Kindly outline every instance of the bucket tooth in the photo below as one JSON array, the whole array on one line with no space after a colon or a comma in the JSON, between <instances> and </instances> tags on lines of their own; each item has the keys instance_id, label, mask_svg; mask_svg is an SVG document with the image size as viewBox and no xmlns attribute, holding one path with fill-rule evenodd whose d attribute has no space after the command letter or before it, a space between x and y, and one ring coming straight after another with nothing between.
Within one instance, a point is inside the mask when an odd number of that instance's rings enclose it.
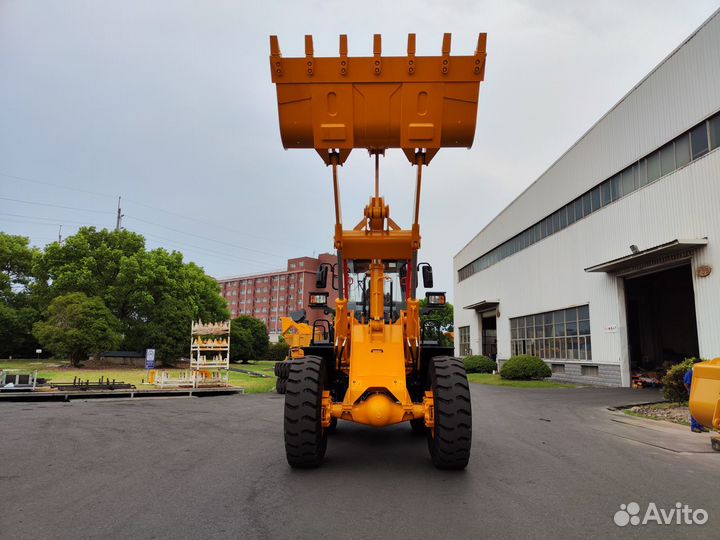
<instances>
[{"instance_id":1,"label":"bucket tooth","mask_svg":"<svg viewBox=\"0 0 720 540\"><path fill-rule=\"evenodd\" d=\"M382 50L382 38L380 34L375 34L373 40L374 71L375 75L379 76L382 72L382 56L381 58Z\"/></svg>"},{"instance_id":2,"label":"bucket tooth","mask_svg":"<svg viewBox=\"0 0 720 540\"><path fill-rule=\"evenodd\" d=\"M349 68L348 61L348 48L347 35L341 34L339 37L339 45L340 67L340 73L342 76L346 76L348 72Z\"/></svg>"},{"instance_id":3,"label":"bucket tooth","mask_svg":"<svg viewBox=\"0 0 720 540\"><path fill-rule=\"evenodd\" d=\"M407 46L408 68L408 73L412 76L415 72L415 64L416 42L416 35L413 33L409 33L408 36Z\"/></svg>"},{"instance_id":4,"label":"bucket tooth","mask_svg":"<svg viewBox=\"0 0 720 540\"><path fill-rule=\"evenodd\" d=\"M314 73L314 53L313 40L312 35L305 35L305 53L307 69L307 75L311 77Z\"/></svg>"}]
</instances>

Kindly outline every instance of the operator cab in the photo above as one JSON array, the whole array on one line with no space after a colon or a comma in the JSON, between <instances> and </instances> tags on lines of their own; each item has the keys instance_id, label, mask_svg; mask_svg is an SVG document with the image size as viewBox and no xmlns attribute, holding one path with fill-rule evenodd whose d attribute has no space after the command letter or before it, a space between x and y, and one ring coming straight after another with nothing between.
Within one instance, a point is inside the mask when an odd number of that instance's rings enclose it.
<instances>
[{"instance_id":1,"label":"operator cab","mask_svg":"<svg viewBox=\"0 0 720 540\"><path fill-rule=\"evenodd\" d=\"M353 311L357 321L363 323L368 321L370 309L370 260L351 260L347 262L348 278L348 310ZM384 261L384 321L394 323L399 319L400 311L407 309L407 302L405 284L406 279L402 274L402 268L408 262L395 260Z\"/></svg>"}]
</instances>

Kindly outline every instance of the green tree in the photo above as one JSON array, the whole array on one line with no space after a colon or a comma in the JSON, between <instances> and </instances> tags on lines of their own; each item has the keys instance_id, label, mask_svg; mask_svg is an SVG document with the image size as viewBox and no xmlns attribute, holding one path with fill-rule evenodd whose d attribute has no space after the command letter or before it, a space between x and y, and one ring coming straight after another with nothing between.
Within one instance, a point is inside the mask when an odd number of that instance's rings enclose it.
<instances>
[{"instance_id":1,"label":"green tree","mask_svg":"<svg viewBox=\"0 0 720 540\"><path fill-rule=\"evenodd\" d=\"M93 227L83 227L74 235L67 238L63 244L56 242L48 245L41 257L37 259L34 270L37 281L33 290L42 308L46 306L57 296L72 292L83 292L89 297L100 296L108 307L121 319L132 310L125 304L134 287L128 285L128 280L119 283L120 273L130 267L141 273L142 267L136 263L136 259L146 253L144 239L140 234L123 230L118 231L98 230Z\"/></svg>"},{"instance_id":2,"label":"green tree","mask_svg":"<svg viewBox=\"0 0 720 540\"><path fill-rule=\"evenodd\" d=\"M0 231L0 293L3 299L8 299L18 292L25 290L30 281L34 256L37 254L37 250L29 246L29 241L27 237L11 235Z\"/></svg>"},{"instance_id":3,"label":"green tree","mask_svg":"<svg viewBox=\"0 0 720 540\"><path fill-rule=\"evenodd\" d=\"M38 250L29 246L29 238L12 235L0 232L0 357L17 356L30 356L37 347L37 342L32 334L32 327L39 317L38 312L33 303L29 288L32 282L32 272L33 262L38 254Z\"/></svg>"},{"instance_id":4,"label":"green tree","mask_svg":"<svg viewBox=\"0 0 720 540\"><path fill-rule=\"evenodd\" d=\"M448 331L452 330L454 322L453 305L448 302L442 308L427 309L427 299L420 299L421 322L432 321L438 324L443 331Z\"/></svg>"},{"instance_id":5,"label":"green tree","mask_svg":"<svg viewBox=\"0 0 720 540\"><path fill-rule=\"evenodd\" d=\"M426 334L426 338L436 340L440 345L447 346L451 346L452 342L446 333L452 331L454 322L453 305L447 302L443 307L439 308L428 309L427 303L427 299L420 299L420 316L421 326L424 330Z\"/></svg>"},{"instance_id":6,"label":"green tree","mask_svg":"<svg viewBox=\"0 0 720 540\"><path fill-rule=\"evenodd\" d=\"M219 285L198 266L193 263L184 263L182 253L160 249L146 251L144 237L129 231L109 231L85 226L63 244L50 244L35 265L36 283L33 287L41 306L49 305L53 298L72 292L82 292L91 297L98 295L121 323L121 332L124 336L122 347L131 351L154 347L159 361L169 363L189 354L190 331L191 321L200 319L210 322L225 320L229 317L226 300L219 294Z\"/></svg>"},{"instance_id":7,"label":"green tree","mask_svg":"<svg viewBox=\"0 0 720 540\"><path fill-rule=\"evenodd\" d=\"M54 298L47 309L48 317L46 321L35 323L33 332L42 345L57 355L61 355L69 358L73 366L77 366L90 355L114 348L123 340L119 332L120 323L99 297L88 297L84 293L76 292Z\"/></svg>"},{"instance_id":8,"label":"green tree","mask_svg":"<svg viewBox=\"0 0 720 540\"><path fill-rule=\"evenodd\" d=\"M267 329L264 323L254 317L246 316L241 316L231 320L230 341L230 360L233 362L239 362L246 363L250 360L266 358L269 348L269 338Z\"/></svg>"}]
</instances>

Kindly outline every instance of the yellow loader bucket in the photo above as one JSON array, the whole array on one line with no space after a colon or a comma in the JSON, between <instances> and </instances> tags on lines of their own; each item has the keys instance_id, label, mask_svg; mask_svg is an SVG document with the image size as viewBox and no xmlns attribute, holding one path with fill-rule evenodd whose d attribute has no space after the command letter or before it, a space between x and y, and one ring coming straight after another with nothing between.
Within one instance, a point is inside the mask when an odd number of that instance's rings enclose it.
<instances>
[{"instance_id":1,"label":"yellow loader bucket","mask_svg":"<svg viewBox=\"0 0 720 540\"><path fill-rule=\"evenodd\" d=\"M694 365L689 406L691 414L699 423L707 427L711 427L715 429L720 429L720 358L716 358L712 360L700 363Z\"/></svg>"},{"instance_id":2,"label":"yellow loader bucket","mask_svg":"<svg viewBox=\"0 0 720 540\"><path fill-rule=\"evenodd\" d=\"M480 83L484 77L486 53L486 34L482 33L478 39L476 51L472 56L450 56L451 34L444 34L441 56L423 57L415 55L415 34L408 35L407 57L382 57L381 35L374 35L374 53L372 57L348 57L347 36L340 35L339 57L333 58L314 57L312 36L305 36L305 58L282 58L277 36L270 36L272 81L276 84L281 138L285 148L314 148L329 165L329 151L338 150L340 164L344 163L353 148L365 148L374 152L381 152L388 148L402 148L411 163L416 163L416 151L425 150L424 164L428 163L441 147L472 147L475 130Z\"/></svg>"}]
</instances>

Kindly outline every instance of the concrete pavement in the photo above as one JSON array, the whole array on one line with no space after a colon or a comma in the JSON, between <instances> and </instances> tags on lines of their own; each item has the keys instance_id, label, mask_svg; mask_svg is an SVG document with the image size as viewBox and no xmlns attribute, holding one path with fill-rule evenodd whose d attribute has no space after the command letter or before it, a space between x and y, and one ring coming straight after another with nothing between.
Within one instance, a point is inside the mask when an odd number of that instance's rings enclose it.
<instances>
[{"instance_id":1,"label":"concrete pavement","mask_svg":"<svg viewBox=\"0 0 720 540\"><path fill-rule=\"evenodd\" d=\"M401 538L717 538L720 527L720 454L707 451L699 436L672 428L670 435L652 427L634 427L606 407L652 400L658 395L624 389L518 389L473 385L473 452L466 472L442 472L431 467L425 441L412 435L408 425L378 430L342 423L330 440L325 464L318 470L293 471L285 463L282 435L282 397L273 394L201 398L27 404L7 403L1 405L0 466L0 539L59 538ZM678 502L708 511L709 521L704 525L614 525L613 514L630 501L670 509Z\"/></svg>"}]
</instances>

